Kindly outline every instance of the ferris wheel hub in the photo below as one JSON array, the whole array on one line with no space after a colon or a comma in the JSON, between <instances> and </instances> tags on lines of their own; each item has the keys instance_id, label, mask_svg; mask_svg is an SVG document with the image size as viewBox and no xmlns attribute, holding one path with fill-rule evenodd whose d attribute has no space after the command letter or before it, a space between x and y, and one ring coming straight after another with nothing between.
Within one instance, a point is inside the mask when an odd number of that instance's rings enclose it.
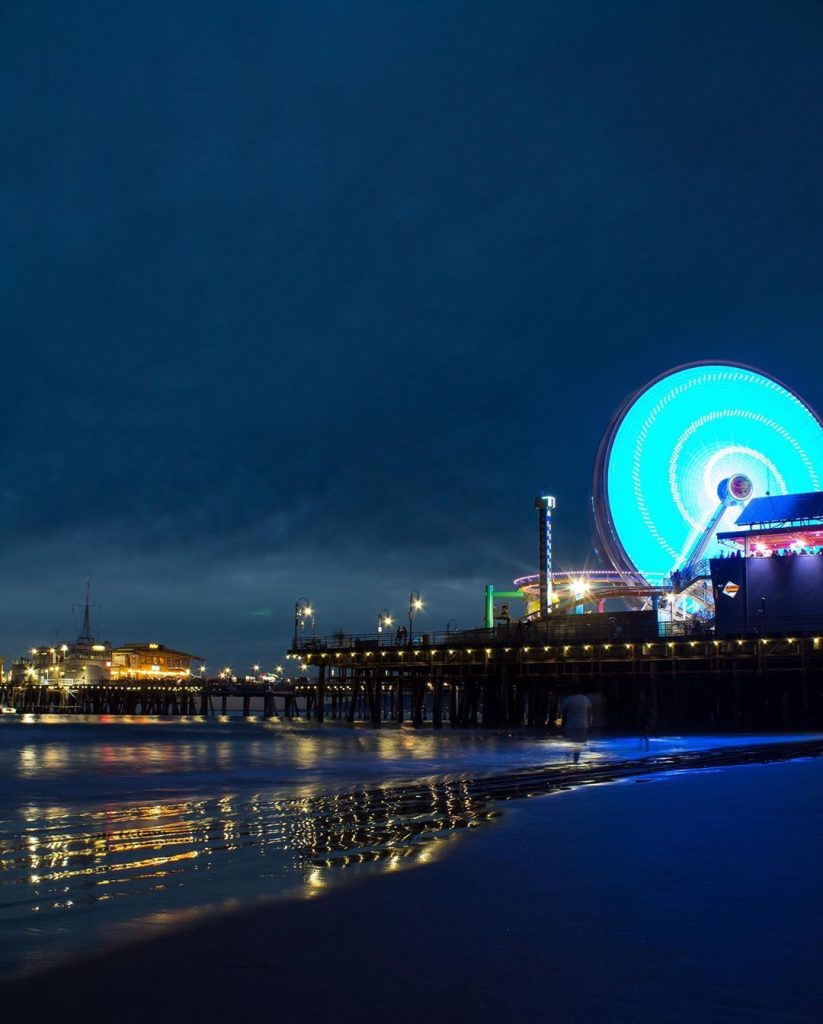
<instances>
[{"instance_id":1,"label":"ferris wheel hub","mask_svg":"<svg viewBox=\"0 0 823 1024\"><path fill-rule=\"evenodd\" d=\"M721 481L717 489L719 499L728 504L741 504L749 499L753 492L753 484L749 477L743 474L736 474Z\"/></svg>"}]
</instances>

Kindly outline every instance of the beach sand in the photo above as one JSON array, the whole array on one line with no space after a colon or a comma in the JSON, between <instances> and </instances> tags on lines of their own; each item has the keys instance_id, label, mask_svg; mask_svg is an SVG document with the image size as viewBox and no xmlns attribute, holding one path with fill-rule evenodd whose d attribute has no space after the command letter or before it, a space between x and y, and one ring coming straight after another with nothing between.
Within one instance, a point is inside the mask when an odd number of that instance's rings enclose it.
<instances>
[{"instance_id":1,"label":"beach sand","mask_svg":"<svg viewBox=\"0 0 823 1024\"><path fill-rule=\"evenodd\" d=\"M821 855L823 851L823 759L660 775L501 804L503 817L441 847L445 855L422 867L359 878L316 897L262 906L208 918L193 927L0 986L0 1003L6 1021L213 1022L263 1018L282 1021L541 1021L676 1024L785 1024L823 1020Z\"/></svg>"}]
</instances>

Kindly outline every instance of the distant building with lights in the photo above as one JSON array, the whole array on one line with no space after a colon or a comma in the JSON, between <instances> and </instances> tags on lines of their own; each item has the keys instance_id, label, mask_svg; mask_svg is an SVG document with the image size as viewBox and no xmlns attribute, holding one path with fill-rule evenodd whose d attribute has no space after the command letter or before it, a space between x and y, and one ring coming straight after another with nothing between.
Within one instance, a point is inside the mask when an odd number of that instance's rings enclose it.
<instances>
[{"instance_id":1,"label":"distant building with lights","mask_svg":"<svg viewBox=\"0 0 823 1024\"><path fill-rule=\"evenodd\" d=\"M172 649L158 643L146 643L142 644L130 644L115 648L111 652L110 679L180 678L191 675L194 663L204 661L199 656Z\"/></svg>"},{"instance_id":2,"label":"distant building with lights","mask_svg":"<svg viewBox=\"0 0 823 1024\"><path fill-rule=\"evenodd\" d=\"M106 642L97 642L88 638L79 638L75 642L31 648L30 657L12 663L12 682L33 681L69 685L92 684L108 678L111 662L111 645Z\"/></svg>"},{"instance_id":3,"label":"distant building with lights","mask_svg":"<svg viewBox=\"0 0 823 1024\"><path fill-rule=\"evenodd\" d=\"M81 635L74 642L63 642L31 648L29 655L11 663L8 680L14 685L32 684L74 686L97 684L112 680L180 679L191 675L194 661L202 663L202 658L152 642L131 644L115 647L108 641L99 641L93 636L91 624L88 586Z\"/></svg>"},{"instance_id":4,"label":"distant building with lights","mask_svg":"<svg viewBox=\"0 0 823 1024\"><path fill-rule=\"evenodd\" d=\"M111 643L97 641L92 634L90 612L89 590L87 586L82 632L75 641L32 647L30 656L16 660L10 667L10 681L16 685L31 683L62 685L86 685L101 682L109 677L111 666Z\"/></svg>"},{"instance_id":5,"label":"distant building with lights","mask_svg":"<svg viewBox=\"0 0 823 1024\"><path fill-rule=\"evenodd\" d=\"M129 644L114 648L110 643L77 642L32 648L29 656L14 661L10 667L10 682L15 685L30 683L73 686L95 684L111 680L180 679L191 676L194 664L204 661L199 656L172 649L158 643Z\"/></svg>"}]
</instances>

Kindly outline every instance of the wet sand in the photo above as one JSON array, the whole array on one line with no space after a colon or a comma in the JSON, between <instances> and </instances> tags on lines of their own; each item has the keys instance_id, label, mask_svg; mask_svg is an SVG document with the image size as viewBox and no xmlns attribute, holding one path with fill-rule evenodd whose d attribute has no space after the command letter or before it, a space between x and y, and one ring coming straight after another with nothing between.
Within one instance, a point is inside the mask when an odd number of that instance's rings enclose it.
<instances>
[{"instance_id":1,"label":"wet sand","mask_svg":"<svg viewBox=\"0 0 823 1024\"><path fill-rule=\"evenodd\" d=\"M820 1021L823 987L819 970L823 897L819 867L823 846L823 759L803 761L663 774L502 804L504 816L440 847L445 855L422 867L357 880L316 897L225 914L157 939L8 983L0 991L6 1020L219 1021L262 1015L284 1021L411 1021L452 1020L744 1024Z\"/></svg>"}]
</instances>

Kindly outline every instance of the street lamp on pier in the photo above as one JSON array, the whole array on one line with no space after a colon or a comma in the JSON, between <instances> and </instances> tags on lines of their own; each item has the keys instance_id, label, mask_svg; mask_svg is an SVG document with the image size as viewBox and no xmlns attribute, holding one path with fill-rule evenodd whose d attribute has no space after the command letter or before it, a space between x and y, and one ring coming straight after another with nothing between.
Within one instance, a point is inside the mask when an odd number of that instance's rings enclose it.
<instances>
[{"instance_id":1,"label":"street lamp on pier","mask_svg":"<svg viewBox=\"0 0 823 1024\"><path fill-rule=\"evenodd\" d=\"M409 629L408 642L412 644L412 628L414 615L423 607L423 601L421 600L419 592L416 589L411 591L409 599L409 609L408 613Z\"/></svg>"},{"instance_id":2,"label":"street lamp on pier","mask_svg":"<svg viewBox=\"0 0 823 1024\"><path fill-rule=\"evenodd\" d=\"M384 627L391 627L393 620L388 610L385 608L378 612L377 621L378 644L379 644Z\"/></svg>"},{"instance_id":3,"label":"street lamp on pier","mask_svg":"<svg viewBox=\"0 0 823 1024\"><path fill-rule=\"evenodd\" d=\"M298 634L298 629L302 635L305 625L306 618L311 617L313 625L313 636L315 628L315 621L312 607L309 598L301 598L295 604L294 636L295 648L297 644Z\"/></svg>"}]
</instances>

